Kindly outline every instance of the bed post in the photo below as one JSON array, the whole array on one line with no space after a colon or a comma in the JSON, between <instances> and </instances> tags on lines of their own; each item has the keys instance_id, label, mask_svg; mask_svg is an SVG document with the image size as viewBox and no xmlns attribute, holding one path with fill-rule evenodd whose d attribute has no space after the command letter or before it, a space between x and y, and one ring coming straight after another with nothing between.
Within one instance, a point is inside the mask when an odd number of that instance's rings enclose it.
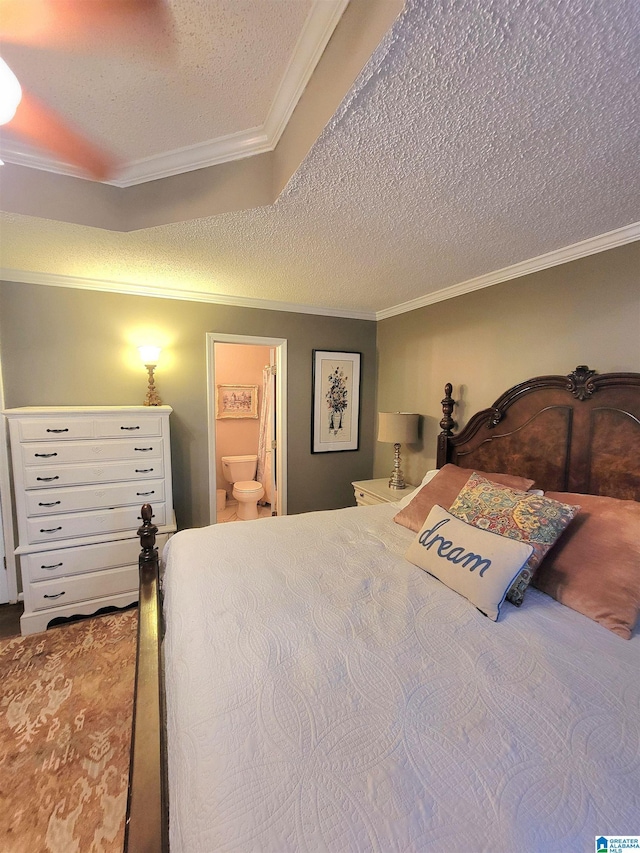
<instances>
[{"instance_id":1,"label":"bed post","mask_svg":"<svg viewBox=\"0 0 640 853\"><path fill-rule=\"evenodd\" d=\"M457 425L451 416L455 403L451 395L453 389L452 384L448 383L444 387L445 398L441 401L443 417L440 421L441 432L438 436L436 468L441 468L449 461L448 444L448 439L453 436L453 428Z\"/></svg>"},{"instance_id":2,"label":"bed post","mask_svg":"<svg viewBox=\"0 0 640 853\"><path fill-rule=\"evenodd\" d=\"M126 853L166 853L168 849L168 802L166 780L166 747L164 731L164 699L161 648L161 613L159 589L159 567L158 552L155 546L156 526L152 524L152 507L146 503L141 510L143 523L138 532L142 549L139 559L140 584L138 622L138 637L130 767L124 849Z\"/></svg>"}]
</instances>

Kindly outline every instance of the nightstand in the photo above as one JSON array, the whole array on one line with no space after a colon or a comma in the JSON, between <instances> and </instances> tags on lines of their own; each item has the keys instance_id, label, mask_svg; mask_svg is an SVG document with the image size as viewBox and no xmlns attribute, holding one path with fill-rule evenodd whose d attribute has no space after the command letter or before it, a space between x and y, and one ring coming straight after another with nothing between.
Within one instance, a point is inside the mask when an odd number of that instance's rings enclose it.
<instances>
[{"instance_id":1,"label":"nightstand","mask_svg":"<svg viewBox=\"0 0 640 853\"><path fill-rule=\"evenodd\" d=\"M365 506L398 501L411 492L417 487L409 483L405 489L392 489L388 487L389 477L384 478L353 482L355 499L358 506Z\"/></svg>"}]
</instances>

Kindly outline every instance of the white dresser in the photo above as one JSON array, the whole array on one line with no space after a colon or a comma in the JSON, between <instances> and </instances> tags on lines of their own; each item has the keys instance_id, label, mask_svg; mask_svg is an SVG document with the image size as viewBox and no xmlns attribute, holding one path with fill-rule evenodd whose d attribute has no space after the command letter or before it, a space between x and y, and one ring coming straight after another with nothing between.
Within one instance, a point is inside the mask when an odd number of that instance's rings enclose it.
<instances>
[{"instance_id":1,"label":"white dresser","mask_svg":"<svg viewBox=\"0 0 640 853\"><path fill-rule=\"evenodd\" d=\"M173 507L169 424L170 406L136 407L30 407L5 410L10 431L18 541L15 553L19 556L25 607L20 626L23 634L44 630L54 618L95 612L106 607L121 607L138 600L138 556L140 550L136 532L141 523L140 510L142 503L152 504L160 551L176 527Z\"/></svg>"}]
</instances>

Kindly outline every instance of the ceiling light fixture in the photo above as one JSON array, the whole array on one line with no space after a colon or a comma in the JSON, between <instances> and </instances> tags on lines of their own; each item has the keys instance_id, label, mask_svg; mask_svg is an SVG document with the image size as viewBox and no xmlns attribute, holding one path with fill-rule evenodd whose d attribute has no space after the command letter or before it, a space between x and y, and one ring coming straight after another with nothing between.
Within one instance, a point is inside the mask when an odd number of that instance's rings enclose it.
<instances>
[{"instance_id":1,"label":"ceiling light fixture","mask_svg":"<svg viewBox=\"0 0 640 853\"><path fill-rule=\"evenodd\" d=\"M22 97L22 90L16 76L4 60L0 57L0 125L5 124L11 120L14 116Z\"/></svg>"}]
</instances>

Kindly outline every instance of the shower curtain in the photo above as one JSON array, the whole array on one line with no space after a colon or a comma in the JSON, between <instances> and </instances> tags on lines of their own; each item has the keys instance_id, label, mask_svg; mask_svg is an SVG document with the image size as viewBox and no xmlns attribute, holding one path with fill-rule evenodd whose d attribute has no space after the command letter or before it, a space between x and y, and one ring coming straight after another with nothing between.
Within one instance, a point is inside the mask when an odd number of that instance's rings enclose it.
<instances>
[{"instance_id":1,"label":"shower curtain","mask_svg":"<svg viewBox=\"0 0 640 853\"><path fill-rule=\"evenodd\" d=\"M257 479L263 486L265 490L265 495L262 503L269 503L275 510L274 497L271 493L273 481L272 470L272 452L271 448L273 416L273 379L270 366L266 366L263 370L263 385L260 411Z\"/></svg>"}]
</instances>

